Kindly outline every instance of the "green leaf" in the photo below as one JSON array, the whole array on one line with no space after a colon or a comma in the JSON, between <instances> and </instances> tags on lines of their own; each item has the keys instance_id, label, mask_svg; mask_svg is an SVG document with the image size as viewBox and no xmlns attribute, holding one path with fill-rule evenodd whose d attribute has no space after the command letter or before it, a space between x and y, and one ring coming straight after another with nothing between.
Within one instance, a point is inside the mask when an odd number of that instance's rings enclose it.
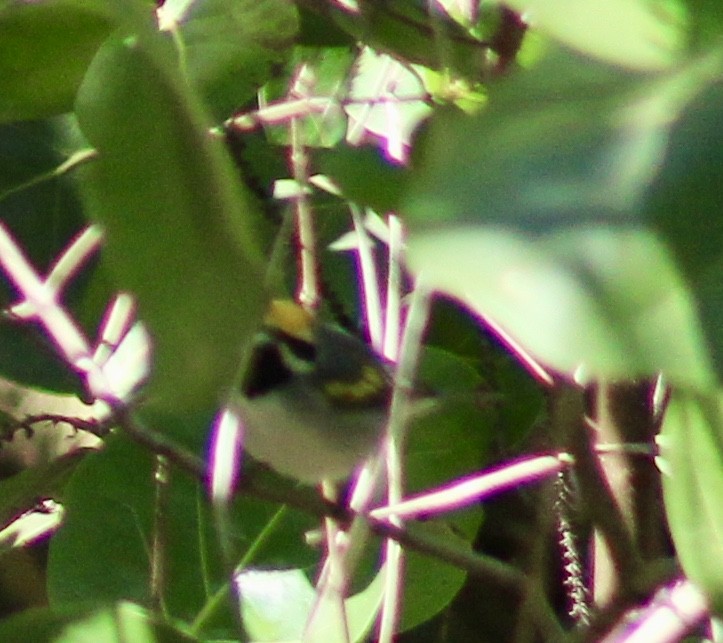
<instances>
[{"instance_id":1,"label":"green leaf","mask_svg":"<svg viewBox=\"0 0 723 643\"><path fill-rule=\"evenodd\" d=\"M68 111L72 108L73 99L87 67L99 46L114 27L114 4L99 0L48 0L41 2L1 2L0 10L0 122L6 121L39 118Z\"/></svg>"},{"instance_id":2,"label":"green leaf","mask_svg":"<svg viewBox=\"0 0 723 643\"><path fill-rule=\"evenodd\" d=\"M251 640L256 642L300 639L314 600L315 592L309 581L302 571L297 569L274 571L260 571L250 570L242 572L238 578L242 603L242 614L245 629Z\"/></svg>"},{"instance_id":3,"label":"green leaf","mask_svg":"<svg viewBox=\"0 0 723 643\"><path fill-rule=\"evenodd\" d=\"M148 405L172 412L212 408L235 375L244 342L255 328L261 313L262 287L262 260L254 224L260 218L250 195L242 187L220 142L211 138L207 122L195 98L178 74L172 47L152 31L125 37L113 36L101 48L81 86L75 109L82 131L101 154L98 161L85 169L80 184L90 217L103 225L108 235L103 261L118 287L131 291L139 299L139 315L149 325L154 341L154 370L148 392Z\"/></svg>"},{"instance_id":4,"label":"green leaf","mask_svg":"<svg viewBox=\"0 0 723 643\"><path fill-rule=\"evenodd\" d=\"M151 546L154 523L154 458L123 436L112 436L103 450L86 458L73 475L64 495L66 522L51 543L48 571L48 593L52 606L91 600L98 602L125 600L146 604L150 601ZM187 476L171 472L169 485L166 491L168 498L163 520L163 548L165 560L164 599L170 614L191 622L214 590L223 585L225 578L209 515L201 510L203 492Z\"/></svg>"},{"instance_id":5,"label":"green leaf","mask_svg":"<svg viewBox=\"0 0 723 643\"><path fill-rule=\"evenodd\" d=\"M338 184L345 198L362 205L370 207L380 213L397 210L401 200L409 173L404 167L392 164L384 158L380 150L375 147L351 147L341 144L332 150L316 150L315 155L315 162L322 174L328 175Z\"/></svg>"},{"instance_id":6,"label":"green leaf","mask_svg":"<svg viewBox=\"0 0 723 643\"><path fill-rule=\"evenodd\" d=\"M157 618L140 607L129 603L123 602L99 609L92 609L76 605L59 608L32 608L0 621L0 638L7 643L24 643L31 641L38 643L77 643L91 640L95 643L123 643L131 640L135 643L174 643L189 642L196 639L165 622L160 622Z\"/></svg>"},{"instance_id":7,"label":"green leaf","mask_svg":"<svg viewBox=\"0 0 723 643\"><path fill-rule=\"evenodd\" d=\"M714 379L696 320L693 303L665 247L651 233L613 230L591 226L530 239L523 234L492 229L465 227L437 232L420 232L410 239L409 263L438 290L457 295L474 309L495 321L542 363L569 374L582 366L586 377L601 376L622 378L664 370L672 379L704 387Z\"/></svg>"},{"instance_id":8,"label":"green leaf","mask_svg":"<svg viewBox=\"0 0 723 643\"><path fill-rule=\"evenodd\" d=\"M411 424L405 467L408 494L420 493L478 470L485 460L486 445L492 434L493 413L481 410L474 400L475 387L481 383L479 375L461 359L443 351L426 348L421 368L422 380L434 390L440 391L440 406L433 412ZM428 620L448 605L460 589L466 578L465 572L448 564L414 552L408 552L406 558L404 584L404 609L401 628L406 630ZM482 520L482 511L480 506L443 516L427 525L428 529L448 543L453 542L461 549L468 551Z\"/></svg>"},{"instance_id":9,"label":"green leaf","mask_svg":"<svg viewBox=\"0 0 723 643\"><path fill-rule=\"evenodd\" d=\"M663 488L667 517L680 562L686 575L708 594L716 611L723 610L723 490L723 399L720 395L702 396L676 389L669 403L659 439L663 464Z\"/></svg>"},{"instance_id":10,"label":"green leaf","mask_svg":"<svg viewBox=\"0 0 723 643\"><path fill-rule=\"evenodd\" d=\"M85 458L66 487L63 498L66 515L65 524L51 542L48 570L48 589L51 606L90 600L100 602L126 599L146 605L150 598L150 552L154 515L154 458L122 435L114 435L107 440L104 449ZM166 567L165 603L170 614L191 623L201 612L205 614L198 628L205 633L221 631L232 636L235 627L226 595L226 575L218 545L213 515L202 488L184 474L171 470L164 527ZM310 566L319 554L304 544L303 535L315 522L298 512L287 508L279 517L277 507L252 499L241 498L233 507L230 540L241 561L260 566Z\"/></svg>"},{"instance_id":11,"label":"green leaf","mask_svg":"<svg viewBox=\"0 0 723 643\"><path fill-rule=\"evenodd\" d=\"M584 0L510 0L506 4L524 14L530 25L566 45L603 61L634 69L644 70L665 68L675 62L681 50L685 35L681 18L670 10L672 4L645 0L612 0L602 3L591 3Z\"/></svg>"},{"instance_id":12,"label":"green leaf","mask_svg":"<svg viewBox=\"0 0 723 643\"><path fill-rule=\"evenodd\" d=\"M680 4L687 10L688 34L689 48L694 51L701 51L715 44L719 44L723 35L723 13L717 0L682 0Z\"/></svg>"},{"instance_id":13,"label":"green leaf","mask_svg":"<svg viewBox=\"0 0 723 643\"><path fill-rule=\"evenodd\" d=\"M534 69L490 91L490 107L475 118L450 113L437 119L423 144L426 166L414 179L405 208L410 227L408 262L415 272L422 272L430 285L467 303L473 310L495 322L543 364L568 374L582 366L586 375L619 378L665 371L673 380L706 387L715 379L693 300L673 255L645 214L651 199L650 185L664 162L670 126L692 96L710 83L720 65L716 58L704 60L680 73L660 77L625 74L558 51Z\"/></svg>"},{"instance_id":14,"label":"green leaf","mask_svg":"<svg viewBox=\"0 0 723 643\"><path fill-rule=\"evenodd\" d=\"M149 549L153 495L152 476L152 457L125 439L116 437L108 440L104 449L85 458L66 487L64 502L66 517L63 527L51 542L48 570L48 592L51 606L93 600L99 603L124 599L142 603L148 601Z\"/></svg>"},{"instance_id":15,"label":"green leaf","mask_svg":"<svg viewBox=\"0 0 723 643\"><path fill-rule=\"evenodd\" d=\"M217 119L223 119L254 97L256 92L268 79L276 67L286 62L298 28L298 18L294 4L281 0L197 0L192 2L168 0L162 8L164 20L174 20L178 23L177 40L186 73L204 99L206 105Z\"/></svg>"},{"instance_id":16,"label":"green leaf","mask_svg":"<svg viewBox=\"0 0 723 643\"><path fill-rule=\"evenodd\" d=\"M303 572L297 569L265 571L250 570L239 574L238 581L241 591L243 622L250 639L255 642L296 640L301 638L311 609L314 603L316 592ZM384 575L380 571L364 590L351 596L344 601L349 634L351 642L362 641L373 623L382 595ZM336 640L338 634L332 629L336 624L324 622L321 626L325 630L318 630L317 634L325 633L327 640Z\"/></svg>"},{"instance_id":17,"label":"green leaf","mask_svg":"<svg viewBox=\"0 0 723 643\"><path fill-rule=\"evenodd\" d=\"M695 298L701 326L719 378L723 375L723 328L720 323L723 300L723 222L719 214L723 209L723 194L717 187L723 179L723 133L719 125L723 116L723 84L719 80L692 96L692 100L670 130L665 162L649 191L645 214L672 250ZM723 60L723 50L718 51L719 60Z\"/></svg>"}]
</instances>

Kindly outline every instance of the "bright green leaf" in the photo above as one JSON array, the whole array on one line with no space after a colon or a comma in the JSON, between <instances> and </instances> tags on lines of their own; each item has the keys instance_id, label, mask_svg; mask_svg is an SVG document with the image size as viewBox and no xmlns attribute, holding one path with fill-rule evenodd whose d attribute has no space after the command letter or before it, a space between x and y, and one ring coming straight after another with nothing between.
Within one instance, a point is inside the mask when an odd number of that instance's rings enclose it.
<instances>
[{"instance_id":1,"label":"bright green leaf","mask_svg":"<svg viewBox=\"0 0 723 643\"><path fill-rule=\"evenodd\" d=\"M244 625L249 636L253 642L280 641L293 641L301 638L311 609L314 603L316 592L303 572L297 569L269 571L250 570L240 574L238 580L242 602L242 610ZM351 642L362 641L374 621L382 595L384 575L380 571L366 589L345 599L347 625ZM330 623L324 622L319 633L325 632L326 640L336 640Z\"/></svg>"},{"instance_id":2,"label":"bright green leaf","mask_svg":"<svg viewBox=\"0 0 723 643\"><path fill-rule=\"evenodd\" d=\"M659 440L663 467L663 486L665 503L669 524L679 559L687 576L708 594L716 609L723 610L723 493L723 401L719 395L706 397L689 394L681 390L675 391L668 406Z\"/></svg>"},{"instance_id":3,"label":"bright green leaf","mask_svg":"<svg viewBox=\"0 0 723 643\"><path fill-rule=\"evenodd\" d=\"M38 643L123 643L131 640L135 643L183 643L195 640L189 635L158 619L137 605L122 602L115 605L93 610L76 605L59 608L35 608L24 611L0 622L0 638L6 643L25 643L29 640Z\"/></svg>"},{"instance_id":4,"label":"bright green leaf","mask_svg":"<svg viewBox=\"0 0 723 643\"><path fill-rule=\"evenodd\" d=\"M297 569L272 571L260 571L250 570L242 572L237 578L242 602L242 612L245 629L251 640L256 642L300 639L310 610L313 604L315 592L309 581L302 571Z\"/></svg>"},{"instance_id":5,"label":"bright green leaf","mask_svg":"<svg viewBox=\"0 0 723 643\"><path fill-rule=\"evenodd\" d=\"M530 25L557 39L564 44L603 61L634 69L658 69L670 66L676 59L685 38L680 18L666 9L665 3L648 0L609 0L605 2L589 2L585 0L511 0L505 4L523 13Z\"/></svg>"},{"instance_id":6,"label":"bright green leaf","mask_svg":"<svg viewBox=\"0 0 723 643\"><path fill-rule=\"evenodd\" d=\"M413 268L426 276L427 282L443 292L455 295L474 309L491 318L541 362L569 374L581 366L587 376L628 377L664 370L671 378L703 386L713 380L691 298L664 247L652 234L590 226L547 235L536 239L504 229L460 227L439 232L419 232L410 239L409 260Z\"/></svg>"}]
</instances>

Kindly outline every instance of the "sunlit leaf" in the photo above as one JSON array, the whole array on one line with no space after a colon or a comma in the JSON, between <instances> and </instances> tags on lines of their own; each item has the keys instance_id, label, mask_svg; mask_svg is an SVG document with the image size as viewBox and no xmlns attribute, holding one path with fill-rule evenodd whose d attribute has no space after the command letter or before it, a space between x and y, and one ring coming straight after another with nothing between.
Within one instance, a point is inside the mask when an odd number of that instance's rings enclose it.
<instances>
[{"instance_id":1,"label":"sunlit leaf","mask_svg":"<svg viewBox=\"0 0 723 643\"><path fill-rule=\"evenodd\" d=\"M683 391L675 391L669 404L660 436L661 456L664 463L663 488L668 520L679 559L687 576L708 594L717 610L723 610L723 487L723 404L719 395L707 397L690 395Z\"/></svg>"},{"instance_id":2,"label":"sunlit leaf","mask_svg":"<svg viewBox=\"0 0 723 643\"><path fill-rule=\"evenodd\" d=\"M505 4L523 13L532 27L538 29L583 53L588 54L601 60L633 69L658 69L671 65L676 59L684 40L683 21L674 13L666 10L666 3L643 0L611 0L601 3L592 3L585 0L511 0Z\"/></svg>"},{"instance_id":3,"label":"sunlit leaf","mask_svg":"<svg viewBox=\"0 0 723 643\"><path fill-rule=\"evenodd\" d=\"M196 640L190 635L159 619L139 606L123 602L110 606L94 609L76 606L68 606L61 608L37 608L29 609L0 622L0 638L7 643L25 643L31 640L38 643L77 643L81 641L94 641L94 643L123 643L131 639L136 643L182 643Z\"/></svg>"},{"instance_id":4,"label":"sunlit leaf","mask_svg":"<svg viewBox=\"0 0 723 643\"><path fill-rule=\"evenodd\" d=\"M236 580L240 589L244 626L251 640L259 642L300 639L310 610L314 600L315 592L309 581L302 571L298 570L260 571L250 570L242 572Z\"/></svg>"},{"instance_id":5,"label":"sunlit leaf","mask_svg":"<svg viewBox=\"0 0 723 643\"><path fill-rule=\"evenodd\" d=\"M251 570L243 572L237 577L242 603L242 612L246 631L254 643L294 640L301 639L310 611L314 603L316 592L304 573L297 569L271 571ZM346 617L351 642L362 641L373 623L382 594L384 574L378 573L364 590L345 599ZM317 633L327 640L336 640L335 635L330 623L323 623Z\"/></svg>"}]
</instances>

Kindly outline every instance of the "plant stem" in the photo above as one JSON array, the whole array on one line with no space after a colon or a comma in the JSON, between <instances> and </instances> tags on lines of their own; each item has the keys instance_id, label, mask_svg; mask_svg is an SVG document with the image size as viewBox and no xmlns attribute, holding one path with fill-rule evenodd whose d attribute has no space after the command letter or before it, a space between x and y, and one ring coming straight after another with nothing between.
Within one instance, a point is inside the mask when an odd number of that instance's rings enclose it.
<instances>
[{"instance_id":1,"label":"plant stem","mask_svg":"<svg viewBox=\"0 0 723 643\"><path fill-rule=\"evenodd\" d=\"M623 513L616 501L593 445L593 441L588 424L585 420L585 403L583 390L562 383L553 392L551 415L555 434L562 437L566 442L575 461L581 504L588 512L591 519L603 539L617 578L622 579L634 579L640 567L640 560Z\"/></svg>"},{"instance_id":2,"label":"plant stem","mask_svg":"<svg viewBox=\"0 0 723 643\"><path fill-rule=\"evenodd\" d=\"M167 459L161 455L156 455L154 478L155 489L154 512L154 519L151 550L151 567L150 580L151 598L154 609L166 613L164 598L166 575L167 520L171 470Z\"/></svg>"}]
</instances>

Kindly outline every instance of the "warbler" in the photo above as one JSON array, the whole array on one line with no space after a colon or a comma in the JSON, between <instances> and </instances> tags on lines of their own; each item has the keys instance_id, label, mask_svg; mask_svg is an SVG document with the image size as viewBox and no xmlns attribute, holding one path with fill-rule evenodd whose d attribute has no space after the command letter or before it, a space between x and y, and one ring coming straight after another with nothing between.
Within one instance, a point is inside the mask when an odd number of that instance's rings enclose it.
<instances>
[{"instance_id":1,"label":"warbler","mask_svg":"<svg viewBox=\"0 0 723 643\"><path fill-rule=\"evenodd\" d=\"M319 322L313 315L296 303L284 299L271 302L261 330L253 343L238 402L239 413L245 428L244 444L246 451L259 461L267 464L280 473L311 484L324 480L339 480L349 476L358 464L371 454L378 445L386 420L391 397L391 380L388 368L370 346L334 325Z\"/></svg>"}]
</instances>

